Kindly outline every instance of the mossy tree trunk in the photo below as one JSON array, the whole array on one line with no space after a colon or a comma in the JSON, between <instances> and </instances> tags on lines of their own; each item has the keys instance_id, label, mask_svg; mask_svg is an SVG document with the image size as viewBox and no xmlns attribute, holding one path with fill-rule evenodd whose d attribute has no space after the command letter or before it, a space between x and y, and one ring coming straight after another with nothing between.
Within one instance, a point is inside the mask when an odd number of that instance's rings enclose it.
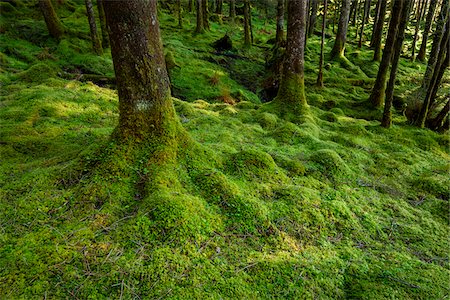
<instances>
[{"instance_id":1,"label":"mossy tree trunk","mask_svg":"<svg viewBox=\"0 0 450 300\"><path fill-rule=\"evenodd\" d=\"M433 130L437 130L441 127L444 122L445 118L448 116L450 109L450 97L449 97L445 105L435 118L429 121L428 125L428 129L429 128Z\"/></svg>"},{"instance_id":2,"label":"mossy tree trunk","mask_svg":"<svg viewBox=\"0 0 450 300\"><path fill-rule=\"evenodd\" d=\"M422 43L418 53L417 58L420 61L425 61L427 43L429 34L432 24L433 19L438 1L436 0L431 0L430 3L425 23L425 26L422 35Z\"/></svg>"},{"instance_id":3,"label":"mossy tree trunk","mask_svg":"<svg viewBox=\"0 0 450 300\"><path fill-rule=\"evenodd\" d=\"M236 15L236 5L235 0L229 0L229 18L231 23L233 24L235 23Z\"/></svg>"},{"instance_id":4,"label":"mossy tree trunk","mask_svg":"<svg viewBox=\"0 0 450 300\"><path fill-rule=\"evenodd\" d=\"M60 39L63 35L65 31L64 27L61 23L53 7L51 0L39 0L39 6L42 13L44 17L47 28L51 36L57 39Z\"/></svg>"},{"instance_id":5,"label":"mossy tree trunk","mask_svg":"<svg viewBox=\"0 0 450 300\"><path fill-rule=\"evenodd\" d=\"M419 32L421 21L422 23L422 18L423 14L422 11L425 10L426 1L419 1L416 16L416 21L413 39L411 48L412 48L411 58L411 62L415 60L416 44Z\"/></svg>"},{"instance_id":6,"label":"mossy tree trunk","mask_svg":"<svg viewBox=\"0 0 450 300\"><path fill-rule=\"evenodd\" d=\"M348 25L350 10L350 0L343 0L341 9L339 22L335 42L330 55L332 59L337 57L341 57L344 55L345 45L347 35Z\"/></svg>"},{"instance_id":7,"label":"mossy tree trunk","mask_svg":"<svg viewBox=\"0 0 450 300\"><path fill-rule=\"evenodd\" d=\"M250 48L252 44L251 37L251 30L250 21L251 16L250 13L250 0L244 0L244 47L249 48Z\"/></svg>"},{"instance_id":8,"label":"mossy tree trunk","mask_svg":"<svg viewBox=\"0 0 450 300\"><path fill-rule=\"evenodd\" d=\"M103 1L105 0L97 0L97 5L99 16L101 30L102 36L102 45L104 49L107 48L109 48L109 41L108 30L106 24L105 14L104 12Z\"/></svg>"},{"instance_id":9,"label":"mossy tree trunk","mask_svg":"<svg viewBox=\"0 0 450 300\"><path fill-rule=\"evenodd\" d=\"M307 106L304 88L304 50L306 27L306 12L307 0L290 0L288 3L288 13L286 50L282 76L277 96L273 101L279 104L282 110L282 114L290 114L297 115L303 113Z\"/></svg>"},{"instance_id":10,"label":"mossy tree trunk","mask_svg":"<svg viewBox=\"0 0 450 300\"><path fill-rule=\"evenodd\" d=\"M321 49L319 63L319 69L317 81L317 86L322 87L324 86L323 79L323 71L324 55L324 51L325 31L326 27L327 9L327 0L323 0L324 4L323 5L323 18L322 22L321 39Z\"/></svg>"},{"instance_id":11,"label":"mossy tree trunk","mask_svg":"<svg viewBox=\"0 0 450 300\"><path fill-rule=\"evenodd\" d=\"M309 18L308 27L308 36L311 37L314 32L315 28L316 21L318 9L319 0L310 0L310 4L311 10Z\"/></svg>"},{"instance_id":12,"label":"mossy tree trunk","mask_svg":"<svg viewBox=\"0 0 450 300\"><path fill-rule=\"evenodd\" d=\"M201 0L202 4L201 9L202 9L203 25L204 30L210 30L209 20L209 16L208 1L206 0Z\"/></svg>"},{"instance_id":13,"label":"mossy tree trunk","mask_svg":"<svg viewBox=\"0 0 450 300\"><path fill-rule=\"evenodd\" d=\"M372 89L369 101L372 105L372 106L377 108L381 106L384 102L386 86L387 76L392 57L392 53L397 35L401 14L403 6L403 1L394 1L394 2L391 14L391 19L389 25L388 33L383 53L382 58L378 71L376 80Z\"/></svg>"},{"instance_id":14,"label":"mossy tree trunk","mask_svg":"<svg viewBox=\"0 0 450 300\"><path fill-rule=\"evenodd\" d=\"M376 61L381 61L382 51L381 47L382 45L383 28L384 26L385 18L387 7L387 0L380 0L381 4L380 12L377 23L376 23L373 37L372 38L372 46L374 49L374 55L373 60Z\"/></svg>"},{"instance_id":15,"label":"mossy tree trunk","mask_svg":"<svg viewBox=\"0 0 450 300\"><path fill-rule=\"evenodd\" d=\"M398 29L397 37L395 43L390 76L386 90L386 96L384 110L381 125L386 128L390 128L392 121L392 115L391 110L393 99L394 90L396 75L398 67L400 56L402 51L405 34L405 30L407 27L411 5L412 0L403 0L403 6L400 19L400 23Z\"/></svg>"},{"instance_id":16,"label":"mossy tree trunk","mask_svg":"<svg viewBox=\"0 0 450 300\"><path fill-rule=\"evenodd\" d=\"M196 0L196 27L195 32L198 33L202 33L206 30L204 28L203 17L202 0Z\"/></svg>"},{"instance_id":17,"label":"mossy tree trunk","mask_svg":"<svg viewBox=\"0 0 450 300\"><path fill-rule=\"evenodd\" d=\"M284 7L285 0L278 0L277 3L277 10L276 29L276 45L279 46L283 43L285 38L284 35L284 23L285 5Z\"/></svg>"},{"instance_id":18,"label":"mossy tree trunk","mask_svg":"<svg viewBox=\"0 0 450 300\"><path fill-rule=\"evenodd\" d=\"M127 0L129 1L104 1L104 7L107 23L110 30L111 51L115 70L119 99L119 124L113 136L116 140L124 142L149 142L158 144L174 140L179 123L176 116L170 95L170 85L164 58L157 13L156 1Z\"/></svg>"},{"instance_id":19,"label":"mossy tree trunk","mask_svg":"<svg viewBox=\"0 0 450 300\"><path fill-rule=\"evenodd\" d=\"M90 30L90 34L93 48L94 52L98 55L102 55L103 51L99 36L98 37L97 27L95 19L95 16L92 3L91 0L85 0L85 3L87 14Z\"/></svg>"}]
</instances>

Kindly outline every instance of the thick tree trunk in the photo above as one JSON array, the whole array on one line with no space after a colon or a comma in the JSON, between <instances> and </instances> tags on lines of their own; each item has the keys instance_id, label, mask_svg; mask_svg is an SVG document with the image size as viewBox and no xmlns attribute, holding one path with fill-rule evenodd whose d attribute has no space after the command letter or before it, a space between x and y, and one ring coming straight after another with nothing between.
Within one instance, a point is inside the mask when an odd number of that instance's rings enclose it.
<instances>
[{"instance_id":1,"label":"thick tree trunk","mask_svg":"<svg viewBox=\"0 0 450 300\"><path fill-rule=\"evenodd\" d=\"M279 46L283 43L284 39L284 17L285 9L284 4L285 0L278 0L277 3L277 12L276 31L276 45Z\"/></svg>"},{"instance_id":2,"label":"thick tree trunk","mask_svg":"<svg viewBox=\"0 0 450 300\"><path fill-rule=\"evenodd\" d=\"M203 22L203 27L204 29L210 31L209 18L208 1L206 0L201 0L202 2L202 7L201 5L202 10Z\"/></svg>"},{"instance_id":3,"label":"thick tree trunk","mask_svg":"<svg viewBox=\"0 0 450 300\"><path fill-rule=\"evenodd\" d=\"M251 19L250 12L250 0L244 0L244 46L248 48L252 46L251 34L250 17Z\"/></svg>"},{"instance_id":4,"label":"thick tree trunk","mask_svg":"<svg viewBox=\"0 0 450 300\"><path fill-rule=\"evenodd\" d=\"M309 17L308 32L308 36L311 37L314 32L315 28L316 21L318 9L319 0L310 0L311 12Z\"/></svg>"},{"instance_id":5,"label":"thick tree trunk","mask_svg":"<svg viewBox=\"0 0 450 300\"><path fill-rule=\"evenodd\" d=\"M107 30L105 15L103 5L103 1L105 0L97 0L97 5L99 16L101 30L102 36L102 45L104 49L109 48L109 43L108 28Z\"/></svg>"},{"instance_id":6,"label":"thick tree trunk","mask_svg":"<svg viewBox=\"0 0 450 300\"><path fill-rule=\"evenodd\" d=\"M323 72L324 52L325 30L326 26L327 10L327 0L323 0L324 4L323 5L324 7L322 24L321 39L321 50L319 64L319 69L317 81L317 86L322 87L324 87L323 78Z\"/></svg>"},{"instance_id":7,"label":"thick tree trunk","mask_svg":"<svg viewBox=\"0 0 450 300\"><path fill-rule=\"evenodd\" d=\"M51 36L57 39L60 39L63 35L65 31L65 30L58 17L52 5L51 0L39 0L39 6L41 11L43 15L49 32Z\"/></svg>"},{"instance_id":8,"label":"thick tree trunk","mask_svg":"<svg viewBox=\"0 0 450 300\"><path fill-rule=\"evenodd\" d=\"M90 34L94 52L98 55L102 55L103 52L102 47L99 36L98 35L93 6L91 0L85 0L85 4L87 13L88 20L90 28Z\"/></svg>"},{"instance_id":9,"label":"thick tree trunk","mask_svg":"<svg viewBox=\"0 0 450 300\"><path fill-rule=\"evenodd\" d=\"M231 23L234 24L235 22L236 15L236 11L235 0L229 0L229 18Z\"/></svg>"},{"instance_id":10,"label":"thick tree trunk","mask_svg":"<svg viewBox=\"0 0 450 300\"><path fill-rule=\"evenodd\" d=\"M424 30L422 36L422 43L420 49L418 53L417 58L420 62L425 60L428 37L432 24L433 19L438 0L431 0L430 3L427 16L426 18Z\"/></svg>"},{"instance_id":11,"label":"thick tree trunk","mask_svg":"<svg viewBox=\"0 0 450 300\"><path fill-rule=\"evenodd\" d=\"M383 116L381 126L388 128L391 126L392 120L392 114L391 110L393 99L394 89L397 70L400 57L402 51L405 32L408 22L411 5L410 4L411 0L403 0L403 6L399 24L397 36L395 42L394 51L391 68L390 75L386 91L386 97Z\"/></svg>"},{"instance_id":12,"label":"thick tree trunk","mask_svg":"<svg viewBox=\"0 0 450 300\"><path fill-rule=\"evenodd\" d=\"M339 22L338 29L336 36L335 42L333 48L331 52L331 58L339 57L340 56L344 56L345 44L347 35L349 15L350 11L350 0L343 0L342 5Z\"/></svg>"},{"instance_id":13,"label":"thick tree trunk","mask_svg":"<svg viewBox=\"0 0 450 300\"><path fill-rule=\"evenodd\" d=\"M202 0L196 0L196 28L195 32L198 33L202 33L206 30L204 28L203 17Z\"/></svg>"},{"instance_id":14,"label":"thick tree trunk","mask_svg":"<svg viewBox=\"0 0 450 300\"><path fill-rule=\"evenodd\" d=\"M380 0L381 4L380 12L372 40L373 42L374 53L374 57L373 60L376 61L381 61L381 53L382 53L381 49L383 33L383 30L385 19L387 4L387 0Z\"/></svg>"},{"instance_id":15,"label":"thick tree trunk","mask_svg":"<svg viewBox=\"0 0 450 300\"><path fill-rule=\"evenodd\" d=\"M379 68L376 80L370 96L369 101L373 107L380 107L383 103L385 94L387 75L391 61L392 53L397 35L397 33L401 15L403 1L394 1L389 26L388 34L381 62Z\"/></svg>"},{"instance_id":16,"label":"thick tree trunk","mask_svg":"<svg viewBox=\"0 0 450 300\"><path fill-rule=\"evenodd\" d=\"M178 123L170 94L170 85L165 63L157 13L156 1L142 1L138 0L118 1L104 1L104 8L107 22L110 32L111 50L117 82L119 98L119 124L113 136L120 141L146 141L154 143L160 143L175 140Z\"/></svg>"},{"instance_id":17,"label":"thick tree trunk","mask_svg":"<svg viewBox=\"0 0 450 300\"><path fill-rule=\"evenodd\" d=\"M303 112L307 105L304 88L304 42L306 30L306 0L289 0L288 5L287 45L281 81L277 96L274 101L279 103L285 112L297 116Z\"/></svg>"}]
</instances>

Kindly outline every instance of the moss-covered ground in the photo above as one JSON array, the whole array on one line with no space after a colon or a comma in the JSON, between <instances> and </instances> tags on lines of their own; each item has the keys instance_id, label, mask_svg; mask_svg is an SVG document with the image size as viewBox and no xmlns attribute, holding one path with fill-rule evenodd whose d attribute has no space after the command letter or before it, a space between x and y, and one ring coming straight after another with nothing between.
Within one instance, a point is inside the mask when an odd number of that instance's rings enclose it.
<instances>
[{"instance_id":1,"label":"moss-covered ground","mask_svg":"<svg viewBox=\"0 0 450 300\"><path fill-rule=\"evenodd\" d=\"M1 79L0 126L0 298L5 299L203 299L258 299L275 298L298 299L445 299L449 293L449 136L409 126L401 112L394 112L394 125L390 130L379 127L380 113L365 105L377 68L367 47L358 50L351 42L346 48L346 60L325 63L325 89L315 88L320 45L318 37L308 39L305 73L309 114L304 123L296 124L282 120L260 101L260 82L263 78L267 41L274 36L274 22L254 12L254 33L257 46L243 50L242 27L211 22L212 31L193 36L195 16L185 13L183 30L176 27L176 17L164 11L160 14L164 45L177 65L171 71L175 107L182 124L193 140L176 145L177 161L165 159L171 152L163 148L148 155L145 147L116 145L108 139L117 123L118 97L114 87L75 80L80 73L114 76L111 57L108 51L101 57L93 55L88 38L88 25L82 3L57 7L63 24L75 30L58 43L48 37L45 24L36 6L31 2L16 7L3 3L4 8L0 22ZM400 66L396 95L406 97L417 88L426 65L403 59ZM217 54L210 45L227 32L231 35L235 50ZM447 75L442 92L449 92ZM329 38L325 50L331 51L332 42ZM159 158L170 163L158 164Z\"/></svg>"}]
</instances>

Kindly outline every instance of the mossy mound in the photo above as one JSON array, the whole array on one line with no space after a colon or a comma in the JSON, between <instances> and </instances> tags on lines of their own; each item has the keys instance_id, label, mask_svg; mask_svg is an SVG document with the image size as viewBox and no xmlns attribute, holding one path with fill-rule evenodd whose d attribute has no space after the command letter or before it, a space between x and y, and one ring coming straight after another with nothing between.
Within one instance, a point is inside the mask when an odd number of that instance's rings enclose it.
<instances>
[{"instance_id":1,"label":"mossy mound","mask_svg":"<svg viewBox=\"0 0 450 300\"><path fill-rule=\"evenodd\" d=\"M40 83L50 78L55 77L58 71L58 69L54 66L47 64L42 63L38 63L36 64L31 66L28 70L21 72L17 74L17 79L30 83Z\"/></svg>"},{"instance_id":2,"label":"mossy mound","mask_svg":"<svg viewBox=\"0 0 450 300\"><path fill-rule=\"evenodd\" d=\"M347 175L349 172L348 166L346 164L342 159L335 151L328 149L322 149L315 152L310 156L310 160L318 164L318 170L324 175L331 178L335 178Z\"/></svg>"},{"instance_id":3,"label":"mossy mound","mask_svg":"<svg viewBox=\"0 0 450 300\"><path fill-rule=\"evenodd\" d=\"M264 112L257 116L257 120L258 122L261 126L262 127L266 129L274 129L277 125L278 121L278 117L275 115L270 113Z\"/></svg>"}]
</instances>

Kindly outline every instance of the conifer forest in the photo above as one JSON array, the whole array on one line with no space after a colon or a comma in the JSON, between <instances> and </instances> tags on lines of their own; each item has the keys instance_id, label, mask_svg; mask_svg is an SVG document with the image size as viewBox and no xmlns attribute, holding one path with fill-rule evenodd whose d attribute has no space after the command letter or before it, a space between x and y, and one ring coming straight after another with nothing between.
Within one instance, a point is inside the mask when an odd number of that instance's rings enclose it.
<instances>
[{"instance_id":1,"label":"conifer forest","mask_svg":"<svg viewBox=\"0 0 450 300\"><path fill-rule=\"evenodd\" d=\"M450 294L450 134L449 0L0 0L0 299L448 299Z\"/></svg>"}]
</instances>

